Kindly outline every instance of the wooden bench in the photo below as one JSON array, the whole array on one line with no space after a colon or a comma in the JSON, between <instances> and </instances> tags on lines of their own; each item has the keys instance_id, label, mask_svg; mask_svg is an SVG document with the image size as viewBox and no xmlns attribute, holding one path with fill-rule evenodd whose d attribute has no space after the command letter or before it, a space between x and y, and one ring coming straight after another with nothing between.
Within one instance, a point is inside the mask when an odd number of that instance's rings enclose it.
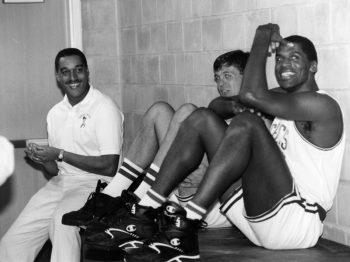
<instances>
[{"instance_id":1,"label":"wooden bench","mask_svg":"<svg viewBox=\"0 0 350 262\"><path fill-rule=\"evenodd\" d=\"M333 242L322 238L315 247L309 249L295 250L269 250L253 245L237 228L224 228L222 229L207 229L199 233L199 243L200 247L201 261L210 262L226 262L230 261L249 262L255 261L272 262L313 262L350 262L350 247ZM117 262L122 261L122 254L117 252L104 252L89 249L85 244L82 248L82 262L95 262L99 261L112 262Z\"/></svg>"}]
</instances>

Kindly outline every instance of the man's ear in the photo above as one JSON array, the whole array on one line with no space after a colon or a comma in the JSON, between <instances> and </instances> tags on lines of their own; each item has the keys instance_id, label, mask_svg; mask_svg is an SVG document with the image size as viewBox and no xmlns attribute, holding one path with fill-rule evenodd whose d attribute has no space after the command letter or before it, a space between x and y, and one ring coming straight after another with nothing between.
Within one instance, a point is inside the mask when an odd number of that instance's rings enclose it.
<instances>
[{"instance_id":1,"label":"man's ear","mask_svg":"<svg viewBox=\"0 0 350 262\"><path fill-rule=\"evenodd\" d=\"M316 60L315 62L314 60L311 64L310 70L312 73L316 73L318 69L317 64Z\"/></svg>"}]
</instances>

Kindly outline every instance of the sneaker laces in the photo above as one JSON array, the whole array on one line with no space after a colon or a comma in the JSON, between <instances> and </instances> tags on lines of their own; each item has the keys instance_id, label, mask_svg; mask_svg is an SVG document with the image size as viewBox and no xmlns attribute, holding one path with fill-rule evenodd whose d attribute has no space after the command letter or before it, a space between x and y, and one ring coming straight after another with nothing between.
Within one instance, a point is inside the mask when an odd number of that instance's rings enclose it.
<instances>
[{"instance_id":1,"label":"sneaker laces","mask_svg":"<svg viewBox=\"0 0 350 262\"><path fill-rule=\"evenodd\" d=\"M90 193L84 206L80 209L79 210L79 211L92 210L92 212L95 208L95 200L96 202L95 198L96 192L91 192L93 193Z\"/></svg>"},{"instance_id":2,"label":"sneaker laces","mask_svg":"<svg viewBox=\"0 0 350 262\"><path fill-rule=\"evenodd\" d=\"M161 242L165 240L168 241L167 237L165 233L168 230L172 228L175 223L175 221L177 217L176 215L172 216L166 215L160 207L158 210L157 222L158 226L158 232L151 237L143 241L143 244L147 246L151 245L157 242ZM207 222L202 219L203 220L194 220L194 228L203 229L207 228L208 224ZM178 247L174 247L182 252L184 251Z\"/></svg>"},{"instance_id":3,"label":"sneaker laces","mask_svg":"<svg viewBox=\"0 0 350 262\"><path fill-rule=\"evenodd\" d=\"M100 179L99 179L97 183L97 185L95 191L90 193L85 204L79 211L91 210L93 213L95 210L96 204L96 200L97 196L101 191L107 184L108 183L102 183Z\"/></svg>"},{"instance_id":4,"label":"sneaker laces","mask_svg":"<svg viewBox=\"0 0 350 262\"><path fill-rule=\"evenodd\" d=\"M134 196L130 193L125 190L125 191L122 192L121 196L117 197L117 200L110 203L110 204L106 210L105 214L98 219L101 222L106 224L115 223L119 221L122 218L129 214L130 214L130 209L132 204L134 200Z\"/></svg>"}]
</instances>

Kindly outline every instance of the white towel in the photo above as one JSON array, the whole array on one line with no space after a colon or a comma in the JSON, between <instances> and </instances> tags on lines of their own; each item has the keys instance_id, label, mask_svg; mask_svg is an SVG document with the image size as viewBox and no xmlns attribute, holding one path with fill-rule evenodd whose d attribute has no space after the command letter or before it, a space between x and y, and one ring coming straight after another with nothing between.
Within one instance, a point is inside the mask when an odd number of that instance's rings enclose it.
<instances>
[{"instance_id":1,"label":"white towel","mask_svg":"<svg viewBox=\"0 0 350 262\"><path fill-rule=\"evenodd\" d=\"M5 137L0 136L0 185L1 185L6 181L9 176L11 176L14 171L15 162L14 159L14 149L13 144L8 141Z\"/></svg>"}]
</instances>

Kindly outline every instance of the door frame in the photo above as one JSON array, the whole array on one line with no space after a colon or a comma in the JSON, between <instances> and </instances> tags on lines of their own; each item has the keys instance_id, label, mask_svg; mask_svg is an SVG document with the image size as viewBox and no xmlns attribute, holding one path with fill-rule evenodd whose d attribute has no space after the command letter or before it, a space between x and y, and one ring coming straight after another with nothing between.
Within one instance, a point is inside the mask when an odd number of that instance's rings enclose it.
<instances>
[{"instance_id":1,"label":"door frame","mask_svg":"<svg viewBox=\"0 0 350 262\"><path fill-rule=\"evenodd\" d=\"M70 46L73 47L83 50L82 37L82 15L81 4L81 0L68 0L69 20L69 36Z\"/></svg>"}]
</instances>

